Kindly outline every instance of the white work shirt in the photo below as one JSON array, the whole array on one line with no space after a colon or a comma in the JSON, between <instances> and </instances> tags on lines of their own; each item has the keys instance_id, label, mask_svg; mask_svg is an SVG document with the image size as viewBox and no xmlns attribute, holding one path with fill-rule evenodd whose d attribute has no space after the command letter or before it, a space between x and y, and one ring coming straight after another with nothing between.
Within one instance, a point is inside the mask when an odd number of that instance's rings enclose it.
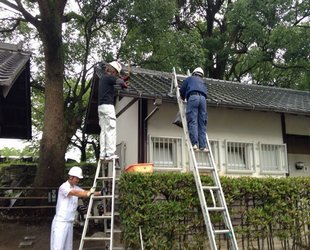
<instances>
[{"instance_id":1,"label":"white work shirt","mask_svg":"<svg viewBox=\"0 0 310 250\"><path fill-rule=\"evenodd\" d=\"M78 197L70 195L69 196L69 192L73 189L76 189L83 190L83 189L75 185L73 186L67 181L64 183L59 187L58 194L56 209L55 220L58 221L69 222L73 222L75 218L75 214L77 209L78 203Z\"/></svg>"}]
</instances>

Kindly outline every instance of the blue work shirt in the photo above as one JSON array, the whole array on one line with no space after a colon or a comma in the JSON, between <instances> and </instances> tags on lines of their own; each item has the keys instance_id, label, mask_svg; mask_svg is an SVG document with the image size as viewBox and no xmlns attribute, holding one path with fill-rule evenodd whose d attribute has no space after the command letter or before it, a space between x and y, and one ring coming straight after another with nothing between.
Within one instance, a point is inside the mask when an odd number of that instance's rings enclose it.
<instances>
[{"instance_id":1,"label":"blue work shirt","mask_svg":"<svg viewBox=\"0 0 310 250\"><path fill-rule=\"evenodd\" d=\"M206 82L204 81L202 77L194 75L189 77L184 80L182 85L180 89L180 94L182 99L184 100L186 97L187 101L191 92L198 92L205 96L207 99L207 95L208 91Z\"/></svg>"}]
</instances>

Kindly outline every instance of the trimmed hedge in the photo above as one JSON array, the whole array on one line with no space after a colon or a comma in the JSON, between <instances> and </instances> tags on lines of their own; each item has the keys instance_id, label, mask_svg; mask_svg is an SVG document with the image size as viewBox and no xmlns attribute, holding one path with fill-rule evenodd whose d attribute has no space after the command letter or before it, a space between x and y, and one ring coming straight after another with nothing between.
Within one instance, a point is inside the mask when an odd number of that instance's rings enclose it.
<instances>
[{"instance_id":1,"label":"trimmed hedge","mask_svg":"<svg viewBox=\"0 0 310 250\"><path fill-rule=\"evenodd\" d=\"M150 174L126 173L121 175L119 184L120 192L120 214L124 237L127 248L140 249L139 227L141 228L145 249L204 249L208 246L206 230L200 209L200 205L193 175L181 173L158 173ZM247 177L237 178L221 177L222 186L240 249L292 249L304 246L309 246L310 204L310 178L253 178ZM212 185L212 179L208 176L202 176L202 183ZM226 239L222 237L218 239L218 245L223 246L227 244ZM215 227L219 227L224 223L218 218L213 217L212 221L217 221ZM208 203L213 200L206 194Z\"/></svg>"}]
</instances>

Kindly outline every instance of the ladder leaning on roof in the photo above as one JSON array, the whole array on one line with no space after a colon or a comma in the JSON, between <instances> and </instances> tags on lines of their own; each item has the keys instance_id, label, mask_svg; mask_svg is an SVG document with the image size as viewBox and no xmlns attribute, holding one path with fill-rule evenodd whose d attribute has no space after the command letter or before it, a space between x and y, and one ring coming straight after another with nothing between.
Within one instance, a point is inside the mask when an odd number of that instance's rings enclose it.
<instances>
[{"instance_id":1,"label":"ladder leaning on roof","mask_svg":"<svg viewBox=\"0 0 310 250\"><path fill-rule=\"evenodd\" d=\"M218 174L215 165L207 134L206 137L207 147L210 151L206 152L199 151L199 152L194 151L190 141L187 125L185 112L184 103L180 96L177 78L175 68L173 68L173 75L174 89L176 93L180 116L182 121L186 144L187 144L190 160L193 165L192 169L200 202L202 212L208 235L211 250L217 250L218 248L216 244L216 236L225 235L229 242L229 249L237 250L238 247L228 210ZM208 185L203 185L201 179L201 173L211 173L213 183ZM211 221L214 216L220 214L224 227L225 228L216 228L214 223ZM197 163L196 156L202 156L209 164L203 167ZM209 206L207 203L208 199Z\"/></svg>"},{"instance_id":2,"label":"ladder leaning on roof","mask_svg":"<svg viewBox=\"0 0 310 250\"><path fill-rule=\"evenodd\" d=\"M91 196L90 198L84 226L79 248L79 250L83 249L85 241L98 241L105 242L106 249L125 249L122 247L115 247L113 243L113 236L116 231L115 226L115 216L119 216L115 211L115 195L116 173L116 165L117 159L113 159L110 161L105 161L99 160L96 171L94 180L93 187L97 187L98 181L102 181L102 185L106 191L102 196ZM104 225L104 234L99 236L87 236L89 227L90 220L101 220ZM103 202L104 210L102 214L97 216L92 215L95 200L100 200ZM108 224L110 224L110 228L108 228Z\"/></svg>"}]
</instances>

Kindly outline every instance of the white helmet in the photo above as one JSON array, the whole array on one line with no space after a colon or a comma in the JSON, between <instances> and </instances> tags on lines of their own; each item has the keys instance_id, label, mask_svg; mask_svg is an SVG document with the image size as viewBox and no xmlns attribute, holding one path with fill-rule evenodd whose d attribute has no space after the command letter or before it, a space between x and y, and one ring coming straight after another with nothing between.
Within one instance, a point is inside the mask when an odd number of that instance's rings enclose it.
<instances>
[{"instance_id":1,"label":"white helmet","mask_svg":"<svg viewBox=\"0 0 310 250\"><path fill-rule=\"evenodd\" d=\"M116 61L111 62L109 63L118 73L119 74L120 74L122 67L120 63Z\"/></svg>"},{"instance_id":2,"label":"white helmet","mask_svg":"<svg viewBox=\"0 0 310 250\"><path fill-rule=\"evenodd\" d=\"M69 176L74 176L80 178L78 179L83 179L83 175L82 170L80 167L76 166L75 166L71 168L68 173Z\"/></svg>"},{"instance_id":3,"label":"white helmet","mask_svg":"<svg viewBox=\"0 0 310 250\"><path fill-rule=\"evenodd\" d=\"M192 73L192 75L200 75L202 78L204 76L204 72L202 68L201 67L197 67Z\"/></svg>"}]
</instances>

